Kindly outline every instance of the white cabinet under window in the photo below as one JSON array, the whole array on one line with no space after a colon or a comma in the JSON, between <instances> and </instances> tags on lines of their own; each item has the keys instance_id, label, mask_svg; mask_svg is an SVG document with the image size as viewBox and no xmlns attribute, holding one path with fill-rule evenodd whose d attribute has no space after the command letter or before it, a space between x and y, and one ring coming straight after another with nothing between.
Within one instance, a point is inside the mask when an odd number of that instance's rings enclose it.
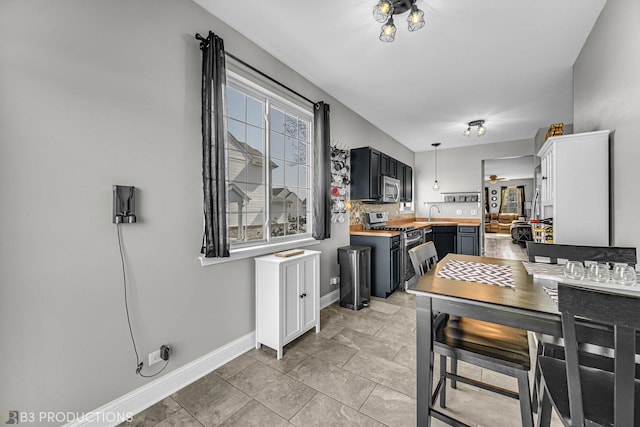
<instances>
[{"instance_id":1,"label":"white cabinet under window","mask_svg":"<svg viewBox=\"0 0 640 427\"><path fill-rule=\"evenodd\" d=\"M303 254L289 257L280 257L271 255L255 258L256 286L256 348L263 344L276 350L278 359L282 358L283 346L315 327L316 333L320 331L319 310L319 255L319 251L305 250Z\"/></svg>"},{"instance_id":2,"label":"white cabinet under window","mask_svg":"<svg viewBox=\"0 0 640 427\"><path fill-rule=\"evenodd\" d=\"M609 246L609 130L549 137L537 154L541 159L541 218L553 218L553 242L559 244L602 246Z\"/></svg>"}]
</instances>

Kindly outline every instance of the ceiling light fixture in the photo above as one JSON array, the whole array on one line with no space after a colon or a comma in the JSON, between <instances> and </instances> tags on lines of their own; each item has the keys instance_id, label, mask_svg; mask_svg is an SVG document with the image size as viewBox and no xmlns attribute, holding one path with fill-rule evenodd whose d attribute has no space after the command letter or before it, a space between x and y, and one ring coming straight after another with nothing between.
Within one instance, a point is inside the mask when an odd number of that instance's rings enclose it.
<instances>
[{"instance_id":1,"label":"ceiling light fixture","mask_svg":"<svg viewBox=\"0 0 640 427\"><path fill-rule=\"evenodd\" d=\"M381 23L385 23L382 27L379 39L384 42L391 42L395 40L396 28L393 19L393 15L398 15L406 12L411 11L407 18L408 28L409 31L417 31L425 26L424 16L424 12L417 7L416 0L379 0L373 9L374 18Z\"/></svg>"},{"instance_id":2,"label":"ceiling light fixture","mask_svg":"<svg viewBox=\"0 0 640 427\"><path fill-rule=\"evenodd\" d=\"M476 135L479 137L484 136L486 132L486 128L484 126L485 120L476 120L468 123L468 127L467 128L464 132L464 136L470 137L471 133L471 127L477 126L477 130Z\"/></svg>"},{"instance_id":3,"label":"ceiling light fixture","mask_svg":"<svg viewBox=\"0 0 640 427\"><path fill-rule=\"evenodd\" d=\"M434 165L435 163L434 173L435 181L434 179L433 190L437 192L440 188L437 177L437 147L441 145L441 143L433 143L431 144L434 148Z\"/></svg>"}]
</instances>

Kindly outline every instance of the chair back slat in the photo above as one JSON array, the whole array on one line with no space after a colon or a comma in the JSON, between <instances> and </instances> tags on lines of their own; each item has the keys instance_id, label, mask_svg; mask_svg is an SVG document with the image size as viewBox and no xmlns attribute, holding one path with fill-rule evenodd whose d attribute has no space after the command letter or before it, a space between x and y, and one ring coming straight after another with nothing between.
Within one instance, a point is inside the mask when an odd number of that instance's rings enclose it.
<instances>
[{"instance_id":1,"label":"chair back slat","mask_svg":"<svg viewBox=\"0 0 640 427\"><path fill-rule=\"evenodd\" d=\"M578 348L578 338L576 334L575 318L579 317L614 326L614 365L614 425L618 427L634 425L635 377L636 332L640 329L640 296L586 288L558 283L558 306L562 316L562 323L565 346L565 354L567 366L567 379L571 425L584 425L584 417Z\"/></svg>"},{"instance_id":2,"label":"chair back slat","mask_svg":"<svg viewBox=\"0 0 640 427\"><path fill-rule=\"evenodd\" d=\"M630 247L583 246L579 245L574 245L552 244L527 241L527 253L530 262L536 262L536 257L545 257L549 258L551 264L557 264L558 259L574 260L579 261L591 261L615 263L625 263L635 267L637 261L636 248Z\"/></svg>"},{"instance_id":3,"label":"chair back slat","mask_svg":"<svg viewBox=\"0 0 640 427\"><path fill-rule=\"evenodd\" d=\"M422 276L432 269L438 261L437 251L433 242L427 242L417 246L409 250L409 256L413 267L417 275Z\"/></svg>"}]
</instances>

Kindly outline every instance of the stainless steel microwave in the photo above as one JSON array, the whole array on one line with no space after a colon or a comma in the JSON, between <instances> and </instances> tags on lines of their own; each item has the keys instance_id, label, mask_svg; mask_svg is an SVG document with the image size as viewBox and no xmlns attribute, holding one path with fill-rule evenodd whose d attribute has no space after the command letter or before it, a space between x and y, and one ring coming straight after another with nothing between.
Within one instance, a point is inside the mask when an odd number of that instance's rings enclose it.
<instances>
[{"instance_id":1,"label":"stainless steel microwave","mask_svg":"<svg viewBox=\"0 0 640 427\"><path fill-rule=\"evenodd\" d=\"M400 199L400 180L387 176L382 176L382 202L387 203L398 203Z\"/></svg>"}]
</instances>

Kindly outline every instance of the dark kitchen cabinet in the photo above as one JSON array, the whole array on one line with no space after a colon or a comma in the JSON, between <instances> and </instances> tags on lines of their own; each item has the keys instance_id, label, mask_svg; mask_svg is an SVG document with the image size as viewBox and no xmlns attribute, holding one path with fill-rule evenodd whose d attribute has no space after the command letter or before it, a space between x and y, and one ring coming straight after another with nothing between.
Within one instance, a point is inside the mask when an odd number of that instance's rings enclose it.
<instances>
[{"instance_id":1,"label":"dark kitchen cabinet","mask_svg":"<svg viewBox=\"0 0 640 427\"><path fill-rule=\"evenodd\" d=\"M479 236L478 227L472 226L458 226L457 235L457 253L461 254L472 255L479 255Z\"/></svg>"},{"instance_id":2,"label":"dark kitchen cabinet","mask_svg":"<svg viewBox=\"0 0 640 427\"><path fill-rule=\"evenodd\" d=\"M382 198L381 189L381 176L380 169L382 156L380 152L369 147L352 149L350 157L351 169L350 197L355 200L364 199L371 199L376 200Z\"/></svg>"},{"instance_id":3,"label":"dark kitchen cabinet","mask_svg":"<svg viewBox=\"0 0 640 427\"><path fill-rule=\"evenodd\" d=\"M412 169L411 167L400 162L398 162L397 173L398 178L401 182L401 186L400 201L407 202L412 202Z\"/></svg>"},{"instance_id":4,"label":"dark kitchen cabinet","mask_svg":"<svg viewBox=\"0 0 640 427\"><path fill-rule=\"evenodd\" d=\"M432 229L433 241L438 255L438 259L442 259L449 253L456 253L457 239L457 226L434 226Z\"/></svg>"},{"instance_id":5,"label":"dark kitchen cabinet","mask_svg":"<svg viewBox=\"0 0 640 427\"><path fill-rule=\"evenodd\" d=\"M402 275L400 258L401 250L399 236L390 237L382 236L369 236L351 235L349 244L359 246L367 246L371 247L371 295L382 298L386 298L399 287Z\"/></svg>"},{"instance_id":6,"label":"dark kitchen cabinet","mask_svg":"<svg viewBox=\"0 0 640 427\"><path fill-rule=\"evenodd\" d=\"M381 153L380 158L380 174L385 176L389 176L395 178L399 178L397 173L398 167L399 162L395 159L385 154Z\"/></svg>"}]
</instances>

